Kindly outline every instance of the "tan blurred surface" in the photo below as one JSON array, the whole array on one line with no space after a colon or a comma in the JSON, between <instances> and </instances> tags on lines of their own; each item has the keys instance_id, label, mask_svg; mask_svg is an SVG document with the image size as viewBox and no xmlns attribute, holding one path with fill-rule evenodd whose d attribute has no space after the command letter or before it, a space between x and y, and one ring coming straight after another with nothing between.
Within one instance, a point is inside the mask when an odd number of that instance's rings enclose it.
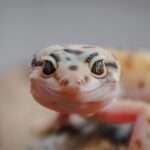
<instances>
[{"instance_id":1,"label":"tan blurred surface","mask_svg":"<svg viewBox=\"0 0 150 150\"><path fill-rule=\"evenodd\" d=\"M31 141L33 135L34 135L33 131L40 126L42 126L45 121L49 120L50 116L53 116L53 113L45 108L36 103L32 98L29 91L28 80L26 75L28 75L23 71L16 71L12 72L7 75L0 78L0 150L22 150L26 149L26 147ZM37 127L37 123L39 126Z\"/></svg>"}]
</instances>

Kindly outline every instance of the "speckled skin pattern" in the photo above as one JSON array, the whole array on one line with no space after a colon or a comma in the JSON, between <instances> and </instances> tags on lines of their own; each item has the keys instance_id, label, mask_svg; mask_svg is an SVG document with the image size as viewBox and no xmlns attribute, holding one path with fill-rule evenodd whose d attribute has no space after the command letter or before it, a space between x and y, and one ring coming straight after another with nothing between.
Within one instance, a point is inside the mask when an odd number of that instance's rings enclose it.
<instances>
[{"instance_id":1,"label":"speckled skin pattern","mask_svg":"<svg viewBox=\"0 0 150 150\"><path fill-rule=\"evenodd\" d=\"M65 114L69 115L75 113L85 117L89 117L98 121L109 123L134 123L134 129L128 150L149 150L150 144L150 109L149 105L150 95L150 54L134 54L120 51L116 51L109 49L105 49L100 47L84 45L55 45L44 49L34 55L31 65L31 72L30 76L31 86L31 92L36 101L46 107L54 110L60 112L61 115Z\"/></svg>"}]
</instances>

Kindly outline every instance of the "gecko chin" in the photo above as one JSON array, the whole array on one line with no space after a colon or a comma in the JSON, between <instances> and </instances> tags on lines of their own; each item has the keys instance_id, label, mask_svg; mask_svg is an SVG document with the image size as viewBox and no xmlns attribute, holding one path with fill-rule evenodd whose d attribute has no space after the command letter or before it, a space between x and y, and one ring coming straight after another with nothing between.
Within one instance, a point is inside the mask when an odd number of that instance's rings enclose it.
<instances>
[{"instance_id":1,"label":"gecko chin","mask_svg":"<svg viewBox=\"0 0 150 150\"><path fill-rule=\"evenodd\" d=\"M87 92L86 91L82 92L79 89L75 88L65 88L60 91L56 91L52 89L49 85L41 81L33 79L31 79L31 92L35 100L42 105L52 110L64 113L76 113L82 115L90 115L95 113L99 110L103 108L113 99L116 87L116 82L108 82L99 87Z\"/></svg>"}]
</instances>

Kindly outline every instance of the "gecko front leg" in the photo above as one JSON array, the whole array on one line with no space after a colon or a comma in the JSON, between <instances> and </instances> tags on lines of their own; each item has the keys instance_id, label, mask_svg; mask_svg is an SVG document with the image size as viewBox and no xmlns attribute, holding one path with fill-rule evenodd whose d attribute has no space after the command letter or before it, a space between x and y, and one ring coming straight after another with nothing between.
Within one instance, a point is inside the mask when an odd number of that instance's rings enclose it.
<instances>
[{"instance_id":1,"label":"gecko front leg","mask_svg":"<svg viewBox=\"0 0 150 150\"><path fill-rule=\"evenodd\" d=\"M47 124L45 126L40 128L38 131L39 136L44 137L48 135L49 133L54 132L60 132L58 131L62 128L61 127L65 126L69 126L70 124L69 118L70 116L69 114L61 113L59 113L55 120L52 122L45 123Z\"/></svg>"},{"instance_id":2,"label":"gecko front leg","mask_svg":"<svg viewBox=\"0 0 150 150\"><path fill-rule=\"evenodd\" d=\"M123 101L118 101L114 102L111 104L106 108L102 110L91 118L102 122L109 123L133 123L134 125L134 127L129 146L128 150L149 150L150 146L150 108L147 104L140 102L136 102L136 103L130 100L121 100Z\"/></svg>"}]
</instances>

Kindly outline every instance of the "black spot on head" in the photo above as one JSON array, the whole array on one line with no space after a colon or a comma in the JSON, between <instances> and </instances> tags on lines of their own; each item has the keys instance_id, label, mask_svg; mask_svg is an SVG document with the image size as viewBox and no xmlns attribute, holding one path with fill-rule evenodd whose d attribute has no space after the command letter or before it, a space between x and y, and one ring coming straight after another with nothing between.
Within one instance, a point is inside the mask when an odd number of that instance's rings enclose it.
<instances>
[{"instance_id":1,"label":"black spot on head","mask_svg":"<svg viewBox=\"0 0 150 150\"><path fill-rule=\"evenodd\" d=\"M31 65L32 67L41 66L43 65L43 62L40 61L39 62L35 56L32 60Z\"/></svg>"},{"instance_id":2,"label":"black spot on head","mask_svg":"<svg viewBox=\"0 0 150 150\"><path fill-rule=\"evenodd\" d=\"M37 62L36 58L33 58L31 64L32 66L36 66Z\"/></svg>"},{"instance_id":3,"label":"black spot on head","mask_svg":"<svg viewBox=\"0 0 150 150\"><path fill-rule=\"evenodd\" d=\"M75 65L71 65L67 68L69 68L69 70L76 71L78 68L79 67Z\"/></svg>"},{"instance_id":4,"label":"black spot on head","mask_svg":"<svg viewBox=\"0 0 150 150\"><path fill-rule=\"evenodd\" d=\"M86 58L85 62L90 63L91 60L96 56L98 56L98 53L96 52L91 54Z\"/></svg>"},{"instance_id":5,"label":"black spot on head","mask_svg":"<svg viewBox=\"0 0 150 150\"><path fill-rule=\"evenodd\" d=\"M106 62L105 65L107 67L111 67L117 69L118 69L118 67L116 63L114 62Z\"/></svg>"},{"instance_id":6,"label":"black spot on head","mask_svg":"<svg viewBox=\"0 0 150 150\"><path fill-rule=\"evenodd\" d=\"M60 60L60 58L58 54L54 53L50 53L49 56L53 57L58 63Z\"/></svg>"},{"instance_id":7,"label":"black spot on head","mask_svg":"<svg viewBox=\"0 0 150 150\"><path fill-rule=\"evenodd\" d=\"M66 60L70 61L72 59L70 57L66 57Z\"/></svg>"},{"instance_id":8,"label":"black spot on head","mask_svg":"<svg viewBox=\"0 0 150 150\"><path fill-rule=\"evenodd\" d=\"M70 53L75 55L79 55L83 53L82 51L78 50L68 49L64 49L65 52Z\"/></svg>"},{"instance_id":9,"label":"black spot on head","mask_svg":"<svg viewBox=\"0 0 150 150\"><path fill-rule=\"evenodd\" d=\"M84 76L84 79L87 83L89 80L88 76Z\"/></svg>"}]
</instances>

